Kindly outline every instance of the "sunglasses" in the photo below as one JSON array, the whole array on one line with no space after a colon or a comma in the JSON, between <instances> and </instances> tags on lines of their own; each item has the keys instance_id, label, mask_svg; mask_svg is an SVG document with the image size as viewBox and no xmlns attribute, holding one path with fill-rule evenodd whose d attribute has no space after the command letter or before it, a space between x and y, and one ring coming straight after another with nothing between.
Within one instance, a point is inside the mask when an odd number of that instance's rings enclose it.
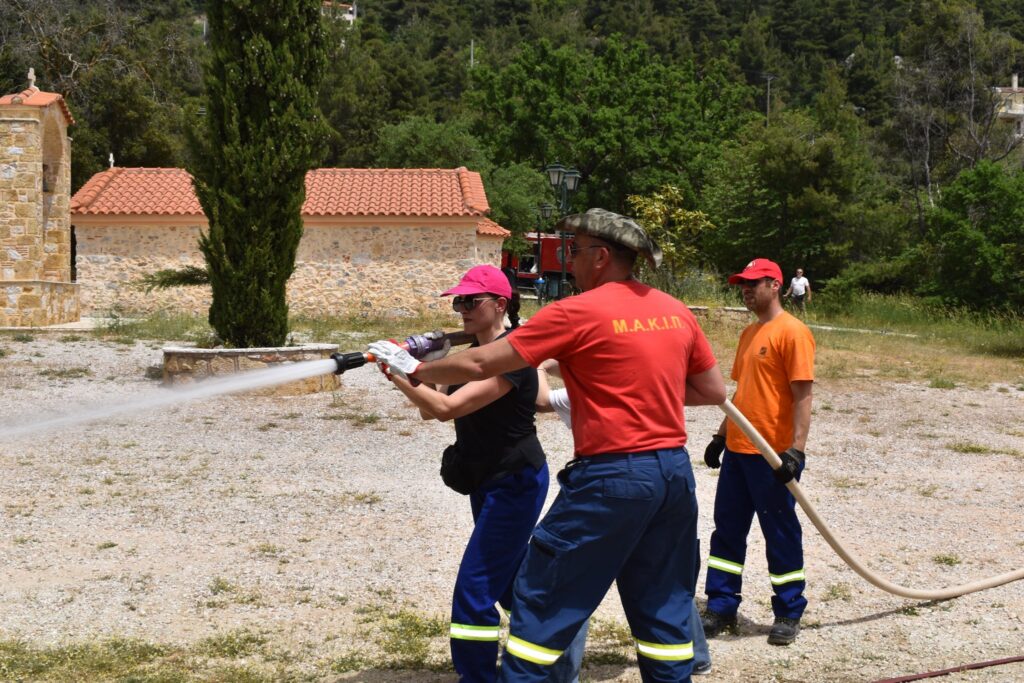
<instances>
[{"instance_id":1,"label":"sunglasses","mask_svg":"<svg viewBox=\"0 0 1024 683\"><path fill-rule=\"evenodd\" d=\"M575 258L580 252L587 249L602 248L610 248L605 245L601 245L579 246L573 243L569 248L569 253L571 258Z\"/></svg>"},{"instance_id":2,"label":"sunglasses","mask_svg":"<svg viewBox=\"0 0 1024 683\"><path fill-rule=\"evenodd\" d=\"M479 303L484 301L495 300L495 297L468 297L456 296L452 301L452 307L455 312L468 312L473 310L477 307Z\"/></svg>"}]
</instances>

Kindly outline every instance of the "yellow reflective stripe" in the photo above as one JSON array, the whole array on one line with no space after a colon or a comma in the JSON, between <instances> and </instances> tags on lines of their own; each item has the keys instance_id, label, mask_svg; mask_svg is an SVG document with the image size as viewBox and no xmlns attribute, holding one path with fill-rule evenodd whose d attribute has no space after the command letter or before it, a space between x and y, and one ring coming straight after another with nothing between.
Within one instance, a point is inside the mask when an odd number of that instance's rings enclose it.
<instances>
[{"instance_id":1,"label":"yellow reflective stripe","mask_svg":"<svg viewBox=\"0 0 1024 683\"><path fill-rule=\"evenodd\" d=\"M710 556L708 560L708 567L717 569L731 574L742 575L743 565L714 556Z\"/></svg>"},{"instance_id":2,"label":"yellow reflective stripe","mask_svg":"<svg viewBox=\"0 0 1024 683\"><path fill-rule=\"evenodd\" d=\"M479 641L497 641L499 637L500 626L477 626L451 623L450 630L450 637L453 639Z\"/></svg>"},{"instance_id":3,"label":"yellow reflective stripe","mask_svg":"<svg viewBox=\"0 0 1024 683\"><path fill-rule=\"evenodd\" d=\"M544 665L550 665L555 663L562 654L562 651L554 650L530 643L517 637L510 635L506 645L506 652L510 653L520 658L533 663Z\"/></svg>"},{"instance_id":4,"label":"yellow reflective stripe","mask_svg":"<svg viewBox=\"0 0 1024 683\"><path fill-rule=\"evenodd\" d=\"M653 659L664 661L680 661L692 659L694 654L692 641L687 643L669 645L647 642L635 638L637 654Z\"/></svg>"},{"instance_id":5,"label":"yellow reflective stripe","mask_svg":"<svg viewBox=\"0 0 1024 683\"><path fill-rule=\"evenodd\" d=\"M786 583L806 580L804 568L795 571L779 575L774 575L770 574L770 580L773 585L781 585Z\"/></svg>"}]
</instances>

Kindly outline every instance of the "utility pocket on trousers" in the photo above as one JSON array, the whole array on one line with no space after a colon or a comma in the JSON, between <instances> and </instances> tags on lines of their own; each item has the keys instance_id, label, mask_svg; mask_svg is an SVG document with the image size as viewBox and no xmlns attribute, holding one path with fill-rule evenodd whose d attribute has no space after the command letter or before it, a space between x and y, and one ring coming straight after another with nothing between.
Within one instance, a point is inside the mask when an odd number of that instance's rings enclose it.
<instances>
[{"instance_id":1,"label":"utility pocket on trousers","mask_svg":"<svg viewBox=\"0 0 1024 683\"><path fill-rule=\"evenodd\" d=\"M534 531L528 552L524 561L525 566L521 568L516 584L516 590L521 598L528 603L539 606L548 603L548 597L559 590L558 582L562 566L569 561L568 555L576 546L575 542L568 541L547 531L540 525Z\"/></svg>"},{"instance_id":2,"label":"utility pocket on trousers","mask_svg":"<svg viewBox=\"0 0 1024 683\"><path fill-rule=\"evenodd\" d=\"M603 481L603 493L604 497L631 500L651 500L654 496L654 492L652 484L648 482L626 479L610 478Z\"/></svg>"}]
</instances>

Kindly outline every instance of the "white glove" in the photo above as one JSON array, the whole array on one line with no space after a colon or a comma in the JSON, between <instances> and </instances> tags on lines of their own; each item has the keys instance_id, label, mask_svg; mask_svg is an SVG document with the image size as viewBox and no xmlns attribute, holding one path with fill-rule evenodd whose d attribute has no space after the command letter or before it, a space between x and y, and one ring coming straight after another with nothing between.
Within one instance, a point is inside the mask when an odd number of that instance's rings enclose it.
<instances>
[{"instance_id":1,"label":"white glove","mask_svg":"<svg viewBox=\"0 0 1024 683\"><path fill-rule=\"evenodd\" d=\"M408 352L389 340L382 340L370 344L368 350L374 356L376 360L389 366L391 373L406 379L420 366L421 362L412 357Z\"/></svg>"}]
</instances>

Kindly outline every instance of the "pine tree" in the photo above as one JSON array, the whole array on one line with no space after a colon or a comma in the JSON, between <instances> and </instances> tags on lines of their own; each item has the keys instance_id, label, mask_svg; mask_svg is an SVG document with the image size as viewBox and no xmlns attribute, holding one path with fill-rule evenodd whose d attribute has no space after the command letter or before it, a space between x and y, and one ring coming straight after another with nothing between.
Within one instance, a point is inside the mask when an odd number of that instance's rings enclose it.
<instances>
[{"instance_id":1,"label":"pine tree","mask_svg":"<svg viewBox=\"0 0 1024 683\"><path fill-rule=\"evenodd\" d=\"M207 0L210 58L205 79L207 113L205 135L194 139L196 160L192 169L196 191L210 226L199 242L210 276L213 297L208 320L224 342L235 347L280 346L287 340L286 284L292 273L302 230L301 208L305 198L305 172L322 161L327 130L317 106L319 83L326 63L325 32L321 22L321 0Z\"/></svg>"}]
</instances>

